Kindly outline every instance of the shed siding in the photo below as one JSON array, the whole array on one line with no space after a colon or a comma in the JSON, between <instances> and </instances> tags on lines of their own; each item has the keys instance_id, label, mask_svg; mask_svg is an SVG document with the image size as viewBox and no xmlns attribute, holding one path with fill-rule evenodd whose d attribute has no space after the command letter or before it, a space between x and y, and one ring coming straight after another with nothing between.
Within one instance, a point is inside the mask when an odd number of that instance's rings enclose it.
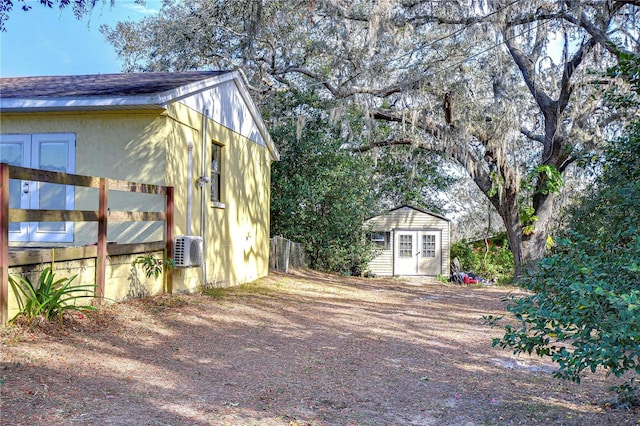
<instances>
[{"instance_id":1,"label":"shed siding","mask_svg":"<svg viewBox=\"0 0 640 426\"><path fill-rule=\"evenodd\" d=\"M450 223L447 223L446 231L447 232L443 231L442 236L442 274L447 275L450 273L450 252L451 242L450 238L451 234L450 227Z\"/></svg>"},{"instance_id":2,"label":"shed siding","mask_svg":"<svg viewBox=\"0 0 640 426\"><path fill-rule=\"evenodd\" d=\"M369 264L369 271L374 274L378 276L393 276L393 250L385 250L371 261Z\"/></svg>"}]
</instances>

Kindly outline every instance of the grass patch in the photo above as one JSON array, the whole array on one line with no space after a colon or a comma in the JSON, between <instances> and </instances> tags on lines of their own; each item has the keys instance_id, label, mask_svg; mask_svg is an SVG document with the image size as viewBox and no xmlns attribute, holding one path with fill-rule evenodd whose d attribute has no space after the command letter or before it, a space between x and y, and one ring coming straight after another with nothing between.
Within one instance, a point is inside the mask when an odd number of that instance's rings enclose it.
<instances>
[{"instance_id":1,"label":"grass patch","mask_svg":"<svg viewBox=\"0 0 640 426\"><path fill-rule=\"evenodd\" d=\"M215 287L204 289L203 294L215 300L223 300L230 297L264 296L271 296L280 287L279 283L268 282L265 280L258 280L253 282L231 287Z\"/></svg>"}]
</instances>

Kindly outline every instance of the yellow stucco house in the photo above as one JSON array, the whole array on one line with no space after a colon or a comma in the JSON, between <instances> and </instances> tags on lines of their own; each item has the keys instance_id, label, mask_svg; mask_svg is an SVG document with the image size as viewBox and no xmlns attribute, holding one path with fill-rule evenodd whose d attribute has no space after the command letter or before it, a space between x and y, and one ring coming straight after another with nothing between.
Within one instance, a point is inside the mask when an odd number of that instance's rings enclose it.
<instances>
[{"instance_id":1,"label":"yellow stucco house","mask_svg":"<svg viewBox=\"0 0 640 426\"><path fill-rule=\"evenodd\" d=\"M272 161L278 160L279 155L260 115L238 73L222 71L172 73L147 73L5 78L0 79L0 162L18 166L175 187L174 234L186 242L201 240L202 262L180 264L173 277L174 290L189 291L202 284L224 286L248 282L268 274L269 249L270 174ZM10 208L96 210L98 192L92 189L22 181L10 181ZM9 225L10 247L61 247L90 245L96 241L96 223L63 222L15 223ZM163 239L164 224L156 222L126 222L109 224L108 237L110 244L144 243ZM115 210L157 211L163 208L163 197L141 194L115 193L109 196L109 208Z\"/></svg>"}]
</instances>

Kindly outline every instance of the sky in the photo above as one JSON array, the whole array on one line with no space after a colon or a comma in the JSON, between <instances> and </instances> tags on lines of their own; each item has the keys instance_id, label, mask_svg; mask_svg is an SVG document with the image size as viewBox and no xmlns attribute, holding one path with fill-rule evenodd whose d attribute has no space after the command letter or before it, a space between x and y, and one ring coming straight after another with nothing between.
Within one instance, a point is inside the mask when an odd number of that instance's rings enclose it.
<instances>
[{"instance_id":1,"label":"sky","mask_svg":"<svg viewBox=\"0 0 640 426\"><path fill-rule=\"evenodd\" d=\"M106 41L98 29L102 24L115 25L118 21L129 20L138 21L159 11L162 0L147 0L145 6L136 5L133 0L116 0L114 8L98 3L90 16L77 20L70 9L60 10L56 8L50 9L39 5L33 0L26 0L27 4L32 3L32 9L24 13L17 2L5 25L7 31L0 34L0 77L117 73L121 71L121 65L114 50Z\"/></svg>"}]
</instances>

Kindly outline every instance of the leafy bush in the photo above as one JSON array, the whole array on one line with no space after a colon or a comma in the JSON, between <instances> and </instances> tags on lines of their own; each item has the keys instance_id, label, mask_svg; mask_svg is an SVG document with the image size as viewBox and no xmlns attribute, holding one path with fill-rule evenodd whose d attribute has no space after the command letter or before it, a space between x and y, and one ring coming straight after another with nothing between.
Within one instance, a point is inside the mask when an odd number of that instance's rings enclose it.
<instances>
[{"instance_id":1,"label":"leafy bush","mask_svg":"<svg viewBox=\"0 0 640 426\"><path fill-rule=\"evenodd\" d=\"M69 310L95 310L95 307L88 305L79 306L71 303L81 298L93 296L95 289L95 285L71 285L77 275L67 278L55 279L55 275L51 267L47 267L40 276L36 286L27 277L9 277L9 281L18 302L19 312L10 322L14 322L19 316L25 316L28 322L39 316L43 316L50 321L58 317L61 325L63 313Z\"/></svg>"},{"instance_id":2,"label":"leafy bush","mask_svg":"<svg viewBox=\"0 0 640 426\"><path fill-rule=\"evenodd\" d=\"M506 284L513 282L514 266L513 255L508 246L506 234L502 233L488 240L489 245L488 249L484 240L480 240L475 242L468 242L464 241L453 243L451 247L451 259L458 258L463 271L467 272L471 272L485 279L492 279L496 278L498 283Z\"/></svg>"},{"instance_id":3,"label":"leafy bush","mask_svg":"<svg viewBox=\"0 0 640 426\"><path fill-rule=\"evenodd\" d=\"M133 265L141 265L144 271L147 278L151 278L152 276L156 279L158 278L165 268L169 269L175 269L176 267L174 259L166 259L162 260L150 253L146 253L137 257L132 261Z\"/></svg>"},{"instance_id":4,"label":"leafy bush","mask_svg":"<svg viewBox=\"0 0 640 426\"><path fill-rule=\"evenodd\" d=\"M569 229L557 242L552 254L541 260L537 268L521 281L520 285L535 294L523 297L511 297L507 310L513 314L518 322L518 326L506 325L504 337L494 340L494 345L513 349L515 353L533 353L550 358L560 366L555 377L579 382L582 373L586 370L594 372L599 366L618 377L628 372L640 373L640 232L640 123L636 123L627 129L626 136L611 144L605 153L604 162L605 174L599 179L595 188L572 213Z\"/></svg>"},{"instance_id":5,"label":"leafy bush","mask_svg":"<svg viewBox=\"0 0 640 426\"><path fill-rule=\"evenodd\" d=\"M350 151L342 149L341 126L328 122L328 118L323 112L323 101L312 96L308 97L300 94L286 102L296 101L290 107L296 110L306 103L305 121L285 122L272 130L274 138L280 141L281 160L272 166L271 234L283 236L304 245L310 268L347 274L366 268L368 243L363 237L362 224L366 218L372 216L372 161L367 158L353 155Z\"/></svg>"}]
</instances>

